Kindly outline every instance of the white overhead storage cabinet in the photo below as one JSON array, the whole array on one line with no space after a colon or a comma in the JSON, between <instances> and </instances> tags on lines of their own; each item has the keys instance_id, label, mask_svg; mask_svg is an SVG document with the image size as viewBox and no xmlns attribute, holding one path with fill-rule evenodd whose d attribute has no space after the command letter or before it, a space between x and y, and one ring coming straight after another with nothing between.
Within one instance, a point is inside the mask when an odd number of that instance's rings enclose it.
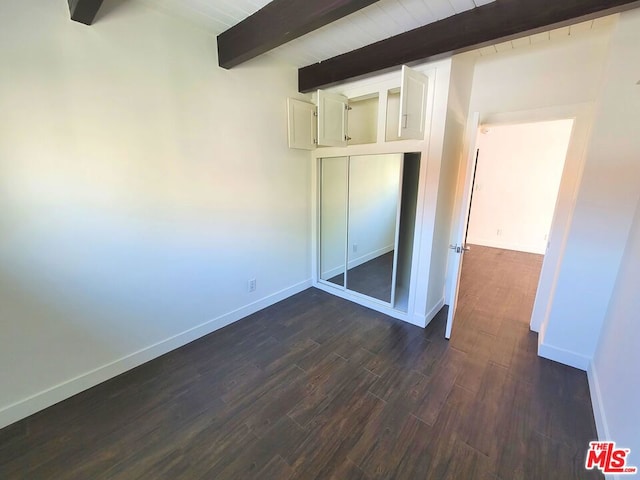
<instances>
[{"instance_id":1,"label":"white overhead storage cabinet","mask_svg":"<svg viewBox=\"0 0 640 480\"><path fill-rule=\"evenodd\" d=\"M318 147L344 147L351 145L413 139L424 140L426 121L428 77L403 65L401 75L396 78L400 86L393 89L398 96L400 109L396 108L393 115L389 115L387 98L389 93L371 92L362 96L350 97L341 93L318 90L315 95L315 103L306 102L290 98L288 104L289 148L312 150ZM378 131L385 132L390 128L397 131L397 135L379 137Z\"/></svg>"}]
</instances>

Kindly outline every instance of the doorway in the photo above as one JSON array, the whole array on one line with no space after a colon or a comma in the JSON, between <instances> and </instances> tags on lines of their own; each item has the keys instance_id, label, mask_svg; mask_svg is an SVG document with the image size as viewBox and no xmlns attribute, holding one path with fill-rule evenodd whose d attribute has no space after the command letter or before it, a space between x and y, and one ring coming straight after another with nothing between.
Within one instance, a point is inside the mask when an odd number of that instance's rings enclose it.
<instances>
[{"instance_id":1,"label":"doorway","mask_svg":"<svg viewBox=\"0 0 640 480\"><path fill-rule=\"evenodd\" d=\"M466 243L507 250L525 252L541 255L545 254L573 124L573 119L495 126L485 125L480 128L477 145L478 152L470 208Z\"/></svg>"},{"instance_id":2,"label":"doorway","mask_svg":"<svg viewBox=\"0 0 640 480\"><path fill-rule=\"evenodd\" d=\"M568 152L574 149L577 136L573 118L543 120L527 123L486 123L479 129L479 114L467 129L470 133L467 165L461 173L458 219L459 226L451 244L454 257L449 274L449 316L447 324L447 338L451 335L458 295L465 295L464 291L458 292L458 286L469 282L461 281L463 255L472 256L475 245L476 254L473 271L522 267L522 274L511 272L517 278L523 278L528 285L521 295L530 297L522 321L529 322L534 304L550 303L550 294L539 300L535 296L542 279L537 282L550 242L550 233L554 224L562 237L567 220L567 208L557 208L560 191L565 190L560 203L566 202L567 185L579 183L575 176L577 161ZM553 277L559 255L555 252L547 268L546 280ZM501 259L510 260L511 266L496 264ZM545 287L545 296L549 289Z\"/></svg>"}]
</instances>

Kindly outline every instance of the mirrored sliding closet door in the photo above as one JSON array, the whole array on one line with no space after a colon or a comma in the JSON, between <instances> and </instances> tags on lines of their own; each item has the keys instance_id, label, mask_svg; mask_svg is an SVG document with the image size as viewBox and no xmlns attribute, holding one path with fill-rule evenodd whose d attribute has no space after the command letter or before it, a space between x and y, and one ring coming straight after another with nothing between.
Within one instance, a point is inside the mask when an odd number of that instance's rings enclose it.
<instances>
[{"instance_id":1,"label":"mirrored sliding closet door","mask_svg":"<svg viewBox=\"0 0 640 480\"><path fill-rule=\"evenodd\" d=\"M419 154L383 154L345 157L322 158L320 162L319 255L319 280L357 294L365 296L406 311L411 261L419 164Z\"/></svg>"}]
</instances>

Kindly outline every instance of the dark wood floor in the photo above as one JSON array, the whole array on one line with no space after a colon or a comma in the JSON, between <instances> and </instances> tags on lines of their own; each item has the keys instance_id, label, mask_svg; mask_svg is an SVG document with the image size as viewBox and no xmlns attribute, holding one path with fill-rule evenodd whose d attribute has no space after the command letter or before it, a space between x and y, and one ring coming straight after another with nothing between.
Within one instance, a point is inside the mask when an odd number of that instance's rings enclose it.
<instances>
[{"instance_id":1,"label":"dark wood floor","mask_svg":"<svg viewBox=\"0 0 640 480\"><path fill-rule=\"evenodd\" d=\"M349 269L347 277L347 289L387 302L391 302L391 297L393 270L393 262L394 252L391 251L366 262L356 267ZM330 282L339 285L343 285L343 279L344 275L340 274L328 280Z\"/></svg>"},{"instance_id":2,"label":"dark wood floor","mask_svg":"<svg viewBox=\"0 0 640 480\"><path fill-rule=\"evenodd\" d=\"M536 336L526 327L541 259L535 256L475 247L466 257L458 319L450 342L443 339L445 311L424 331L314 289L309 290L0 431L0 478L5 479L330 479L334 480L399 479L558 480L602 478L596 473L584 471L583 461L588 441L596 438L585 373L536 357Z\"/></svg>"}]
</instances>

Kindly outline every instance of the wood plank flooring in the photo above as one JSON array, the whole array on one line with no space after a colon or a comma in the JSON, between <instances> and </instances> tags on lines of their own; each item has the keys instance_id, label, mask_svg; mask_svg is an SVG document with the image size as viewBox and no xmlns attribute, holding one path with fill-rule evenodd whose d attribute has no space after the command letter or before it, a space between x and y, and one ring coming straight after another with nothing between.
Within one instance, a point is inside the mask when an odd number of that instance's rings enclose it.
<instances>
[{"instance_id":1,"label":"wood plank flooring","mask_svg":"<svg viewBox=\"0 0 640 480\"><path fill-rule=\"evenodd\" d=\"M347 277L347 289L387 302L391 302L391 297L393 270L393 264L394 252L391 251L366 262L356 267L349 269ZM337 285L344 285L344 274L340 274L328 280L328 281Z\"/></svg>"},{"instance_id":2,"label":"wood plank flooring","mask_svg":"<svg viewBox=\"0 0 640 480\"><path fill-rule=\"evenodd\" d=\"M536 357L536 337L527 327L541 260L539 256L475 247L465 257L461 302L451 342L443 339L445 309L425 331L314 289L304 292L0 431L0 479L325 479L332 480L419 479L538 480L603 478L597 473L584 471L583 464L588 442L596 437L585 373Z\"/></svg>"}]
</instances>

